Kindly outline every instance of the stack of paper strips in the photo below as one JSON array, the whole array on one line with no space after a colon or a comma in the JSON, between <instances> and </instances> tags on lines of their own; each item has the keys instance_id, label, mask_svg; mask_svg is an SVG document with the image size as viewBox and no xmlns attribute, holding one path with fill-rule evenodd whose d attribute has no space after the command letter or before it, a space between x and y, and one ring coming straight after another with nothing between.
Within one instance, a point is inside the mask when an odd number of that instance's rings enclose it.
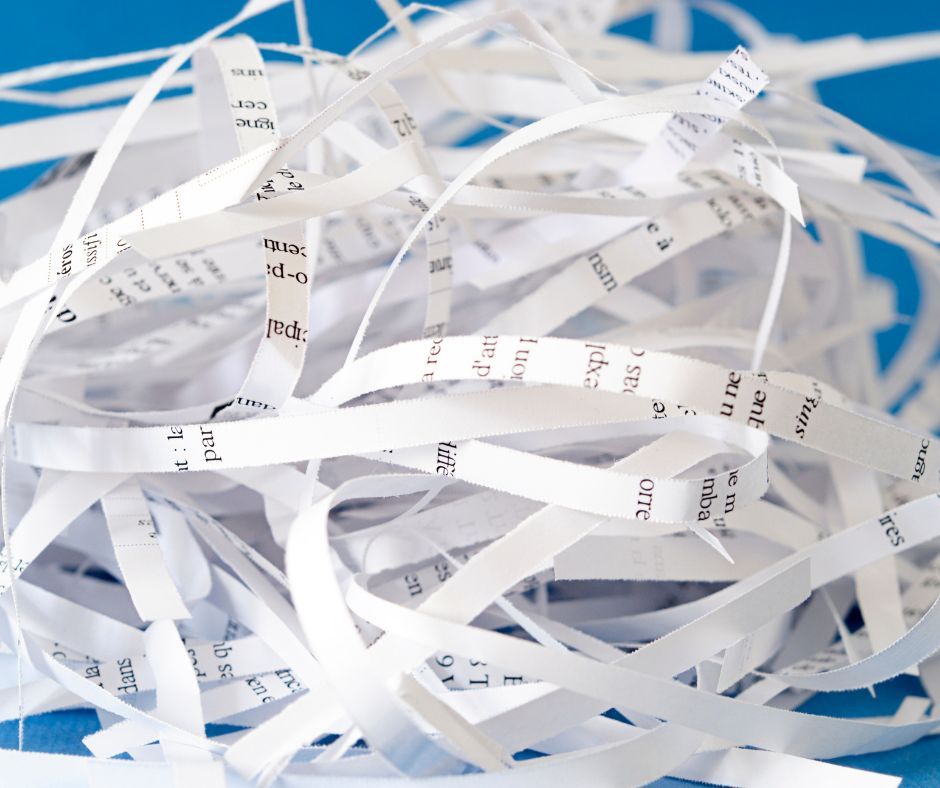
<instances>
[{"instance_id":1,"label":"stack of paper strips","mask_svg":"<svg viewBox=\"0 0 940 788\"><path fill-rule=\"evenodd\" d=\"M434 788L628 786L668 775L725 786L897 786L898 778L825 762L836 757L899 748L940 730L940 604L940 364L940 161L891 144L816 101L817 80L940 55L940 33L868 40L850 36L805 43L768 34L745 13L722 3L697 3L732 28L742 45L729 52L690 52L686 4L591 0L472 1L439 9L381 0L389 25L347 56L315 49L301 2L296 5L300 45L263 44L241 33L242 23L283 3L251 0L237 16L182 45L0 75L3 100L66 110L0 128L0 168L59 160L37 183L0 203L0 403L3 407L0 718L16 722L59 709L95 709L101 728L82 739L93 758L2 750L4 786L396 786L409 779ZM920 685L890 715L847 719L798 711L809 696L875 686L906 672ZM912 318L899 317L893 284L867 275L862 235L899 248L916 273L921 307ZM905 341L887 365L880 364L875 335L906 320ZM620 22L653 13L652 44L607 32Z\"/></svg>"}]
</instances>

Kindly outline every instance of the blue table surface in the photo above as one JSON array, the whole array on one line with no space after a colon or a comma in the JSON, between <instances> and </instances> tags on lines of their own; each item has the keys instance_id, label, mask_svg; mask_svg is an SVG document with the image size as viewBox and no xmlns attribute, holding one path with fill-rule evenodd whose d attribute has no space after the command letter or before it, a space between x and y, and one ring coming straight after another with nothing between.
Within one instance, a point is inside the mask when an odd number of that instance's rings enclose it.
<instances>
[{"instance_id":1,"label":"blue table surface","mask_svg":"<svg viewBox=\"0 0 940 788\"><path fill-rule=\"evenodd\" d=\"M47 0L43 3L5 3L0 31L0 73L52 62L158 47L186 41L236 12L241 3L235 0L194 3L189 0L163 0L159 3L133 3L105 0L94 6L69 0ZM940 79L940 61L932 60L827 80L818 85L823 102L886 138L936 154L940 153L940 102L936 102L936 81ZM847 34L876 37L940 29L940 2L885 3L880 0L781 3L777 0L747 0L740 4L772 32L809 40ZM372 0L307 0L315 46L344 53L384 22L384 16ZM840 764L903 776L905 786L940 785L940 738L933 737L895 751L837 759ZM69 710L27 718L25 725L26 750L87 755L80 738L98 729L97 716L90 710ZM876 699L864 691L818 695L801 708L808 713L853 717L892 713L906 694L922 695L917 680L904 676L878 685ZM919 305L916 280L905 254L885 243L865 239L870 274L896 282L899 313L913 315ZM262 41L296 41L290 3L244 25L242 29ZM728 28L695 12L695 49L730 50L739 42ZM47 162L0 173L0 196L11 194L28 185L48 166ZM52 110L0 102L0 124L51 115ZM903 324L878 334L878 344L883 364L889 360L908 332ZM17 747L17 722L0 723L0 749ZM628 24L624 29L631 35L649 36L649 18ZM661 785L685 784L672 779L659 781Z\"/></svg>"}]
</instances>

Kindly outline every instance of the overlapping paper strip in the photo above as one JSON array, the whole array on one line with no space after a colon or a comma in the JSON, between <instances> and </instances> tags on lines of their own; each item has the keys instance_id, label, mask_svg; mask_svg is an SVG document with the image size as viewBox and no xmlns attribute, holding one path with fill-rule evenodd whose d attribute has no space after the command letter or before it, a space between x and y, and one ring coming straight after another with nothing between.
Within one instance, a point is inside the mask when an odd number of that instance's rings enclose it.
<instances>
[{"instance_id":1,"label":"overlapping paper strip","mask_svg":"<svg viewBox=\"0 0 940 788\"><path fill-rule=\"evenodd\" d=\"M940 55L940 35L800 42L770 35L744 13L722 3L693 4L730 26L743 44L731 53L689 53L691 9L683 2L469 2L441 10L382 1L388 28L346 57L314 49L299 12L300 45L262 44L233 31L277 0L251 0L239 15L191 42L163 50L53 65L0 76L2 99L67 110L0 129L0 166L59 160L37 184L3 202L0 391L4 417L0 715L33 727L32 715L78 707L96 710L102 728L82 740L94 758L0 751L3 785L148 786L396 786L406 779L435 788L630 786L668 775L728 786L897 785L897 778L831 765L823 759L901 747L940 730L940 606L940 447L932 432L939 424L940 198L935 157L889 144L813 100L816 80ZM875 335L899 323L892 283L867 275L861 237L899 247L917 278L920 306L887 368L879 364ZM889 716L842 719L799 712L810 694L873 687L906 671L923 685ZM652 45L606 32L621 21L654 14ZM143 62L160 64L145 78L113 69Z\"/></svg>"}]
</instances>

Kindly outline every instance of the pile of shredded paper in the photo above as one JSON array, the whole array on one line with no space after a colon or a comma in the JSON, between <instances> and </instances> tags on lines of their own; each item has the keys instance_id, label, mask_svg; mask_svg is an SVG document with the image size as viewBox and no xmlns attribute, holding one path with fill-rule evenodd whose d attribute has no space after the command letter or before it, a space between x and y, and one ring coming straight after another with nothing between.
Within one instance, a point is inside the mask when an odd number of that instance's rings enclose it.
<instances>
[{"instance_id":1,"label":"pile of shredded paper","mask_svg":"<svg viewBox=\"0 0 940 788\"><path fill-rule=\"evenodd\" d=\"M237 16L188 43L166 49L50 65L0 76L3 100L68 110L0 129L0 167L58 160L36 184L1 203L0 400L3 410L0 716L30 733L34 715L75 707L95 710L101 728L81 739L94 759L5 749L0 758L6 786L391 786L416 778L438 788L625 786L671 776L727 786L897 786L898 778L827 763L828 758L898 748L940 731L940 604L940 442L931 435L940 422L940 167L937 158L890 144L814 100L816 80L940 55L940 33L865 41L852 36L806 43L771 35L745 13L718 1L693 4L732 28L741 45L732 52L690 53L690 7L682 2L530 0L517 7L479 0L440 9L381 0L390 23L348 56L315 49L302 3L296 8L300 45L260 43L233 30L279 0L251 0ZM810 695L868 688L905 672L920 680L890 715L841 719L798 711ZM897 316L895 285L867 274L862 236L900 248L916 273L921 307L912 319ZM607 32L621 22L653 13L652 44ZM907 319L904 344L883 368L877 334ZM114 77L115 67L154 62L150 75Z\"/></svg>"}]
</instances>

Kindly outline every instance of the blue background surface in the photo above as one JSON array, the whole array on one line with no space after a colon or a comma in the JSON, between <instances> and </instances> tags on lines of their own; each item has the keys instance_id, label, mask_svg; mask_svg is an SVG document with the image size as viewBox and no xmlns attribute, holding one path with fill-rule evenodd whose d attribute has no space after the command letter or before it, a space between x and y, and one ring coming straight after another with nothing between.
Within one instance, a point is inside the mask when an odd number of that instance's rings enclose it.
<instances>
[{"instance_id":1,"label":"blue background surface","mask_svg":"<svg viewBox=\"0 0 940 788\"><path fill-rule=\"evenodd\" d=\"M108 0L93 4L62 0L47 0L42 3L4 3L0 28L0 73L52 62L152 48L187 41L239 10L239 0L166 0L144 3ZM940 103L936 86L940 78L940 61L934 59L825 81L819 86L823 102L884 137L940 155ZM934 0L888 3L878 0L836 0L784 2L777 0L743 0L740 4L773 32L811 40L850 33L876 37L940 29L940 4ZM315 46L344 53L384 22L384 16L372 0L307 0ZM930 738L898 751L839 759L838 763L904 776L904 786L940 785L940 738ZM80 738L99 728L94 712L81 710L48 714L26 720L25 743L28 750L87 755ZM893 713L905 694L922 694L915 679L902 677L878 686L875 700L864 691L818 695L802 708L807 712L851 717ZM865 242L871 273L897 282L899 312L912 315L917 307L916 282L904 254L884 243ZM265 14L239 28L263 41L297 41L290 5ZM695 13L695 49L730 50L739 41L724 26ZM36 165L0 173L0 196L11 194L32 182L49 165ZM0 103L0 124L52 114L53 110ZM886 362L907 331L900 325L879 335L879 349ZM0 723L0 748L17 747L17 723ZM630 34L647 36L650 28L648 20L629 24ZM122 73L146 73L152 63Z\"/></svg>"}]
</instances>

